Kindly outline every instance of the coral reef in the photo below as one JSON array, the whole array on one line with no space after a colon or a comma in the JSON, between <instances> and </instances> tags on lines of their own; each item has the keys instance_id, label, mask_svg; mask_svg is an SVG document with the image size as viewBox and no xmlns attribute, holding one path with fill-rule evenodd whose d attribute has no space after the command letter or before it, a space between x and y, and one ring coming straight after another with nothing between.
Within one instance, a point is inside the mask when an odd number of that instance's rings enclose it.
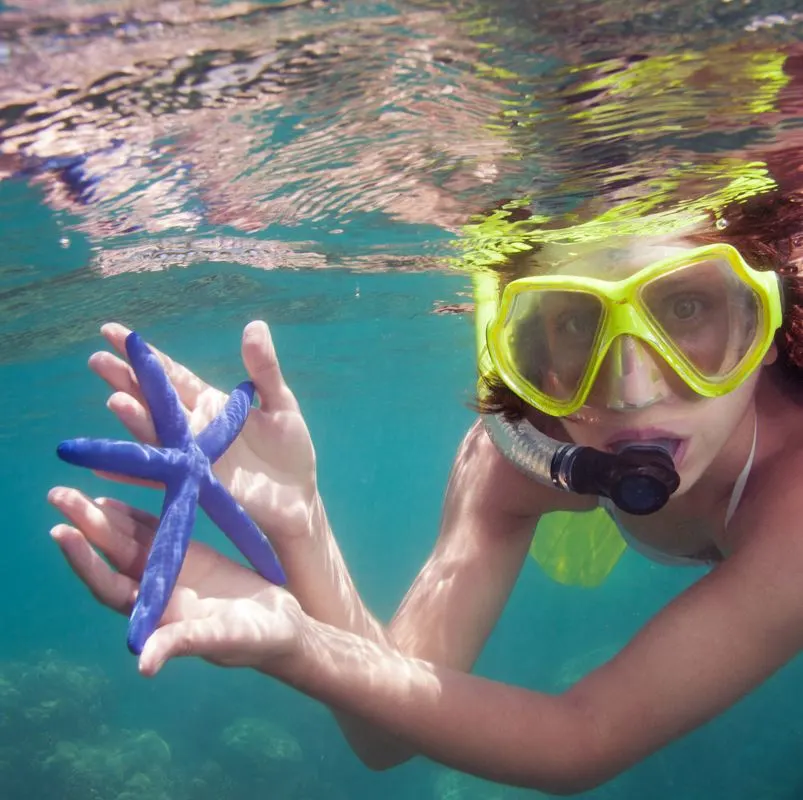
<instances>
[{"instance_id":1,"label":"coral reef","mask_svg":"<svg viewBox=\"0 0 803 800\"><path fill-rule=\"evenodd\" d=\"M51 786L59 788L59 796L66 798L108 797L117 800L131 800L146 797L150 800L172 800L175 782L171 774L171 758L169 746L153 731L135 732L123 731L115 734L107 732L93 742L77 741L61 741L56 744L54 751L41 762L41 770Z\"/></svg>"},{"instance_id":2,"label":"coral reef","mask_svg":"<svg viewBox=\"0 0 803 800\"><path fill-rule=\"evenodd\" d=\"M276 724L261 718L242 718L223 730L221 741L225 746L259 769L266 769L284 762L300 762L302 758L301 747L297 741Z\"/></svg>"},{"instance_id":3,"label":"coral reef","mask_svg":"<svg viewBox=\"0 0 803 800\"><path fill-rule=\"evenodd\" d=\"M321 782L316 771L305 766L301 744L291 733L267 719L254 716L237 718L235 710L212 737L209 752L184 746L181 760L176 759L168 742L157 730L135 730L116 725L114 685L100 669L68 662L51 650L36 660L0 662L0 797L4 800L56 797L63 800L250 800L259 793L295 800L317 796L337 799L338 790Z\"/></svg>"}]
</instances>

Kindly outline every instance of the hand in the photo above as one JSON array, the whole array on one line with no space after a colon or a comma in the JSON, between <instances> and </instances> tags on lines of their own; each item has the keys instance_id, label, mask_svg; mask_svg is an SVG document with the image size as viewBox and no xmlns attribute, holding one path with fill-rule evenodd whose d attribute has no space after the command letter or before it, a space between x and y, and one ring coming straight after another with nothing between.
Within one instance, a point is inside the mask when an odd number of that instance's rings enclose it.
<instances>
[{"instance_id":1,"label":"hand","mask_svg":"<svg viewBox=\"0 0 803 800\"><path fill-rule=\"evenodd\" d=\"M168 659L178 656L197 656L218 665L252 667L277 675L288 671L281 668L297 651L306 617L294 597L286 591L267 582L257 574L200 543L192 541L173 594L158 629L148 640L139 659L140 672L149 676L155 675ZM50 531L72 569L101 603L125 615L130 615L158 518L108 497L92 501L74 489L56 487L49 492L48 500L74 524L58 524ZM114 570L98 554L106 557Z\"/></svg>"},{"instance_id":2,"label":"hand","mask_svg":"<svg viewBox=\"0 0 803 800\"><path fill-rule=\"evenodd\" d=\"M260 406L251 410L242 432L213 469L219 479L270 537L274 545L280 547L282 540L309 533L311 525L323 515L316 514L318 499L314 448L296 399L283 379L267 325L263 322L251 322L244 330L242 340L242 359L249 376L255 385ZM144 443L158 444L153 424L131 367L122 359L109 352L96 352L89 360L89 366L115 390L107 405L130 432ZM228 395L207 384L185 367L152 348L161 361L187 412L192 430L196 432L205 427L225 404ZM107 324L100 329L110 345L124 357L128 329L118 324Z\"/></svg>"}]
</instances>

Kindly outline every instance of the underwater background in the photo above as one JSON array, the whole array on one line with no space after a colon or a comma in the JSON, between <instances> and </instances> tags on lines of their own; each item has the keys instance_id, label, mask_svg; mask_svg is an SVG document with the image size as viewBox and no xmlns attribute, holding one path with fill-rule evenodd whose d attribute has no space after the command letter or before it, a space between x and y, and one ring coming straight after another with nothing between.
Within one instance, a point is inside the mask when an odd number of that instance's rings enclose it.
<instances>
[{"instance_id":1,"label":"underwater background","mask_svg":"<svg viewBox=\"0 0 803 800\"><path fill-rule=\"evenodd\" d=\"M108 390L86 367L104 321L122 321L223 390L243 380L239 336L248 320L262 318L270 324L286 378L301 403L316 445L320 486L334 530L365 600L379 617L388 620L434 543L450 462L470 422L475 370L470 281L454 264L454 242L467 218L507 197L528 196L540 210L557 212L591 200L600 187L637 199L671 191L672 176L694 176L702 191L746 164L765 161L792 181L801 157L803 15L797 2L563 2L341 2L229 3L24 1L0 6L0 503L4 551L0 571L0 800L242 800L246 798L487 800L538 795L477 780L420 759L382 775L370 772L352 755L326 709L263 676L187 660L173 662L152 682L141 678L125 645L126 621L97 605L69 571L47 531L59 520L44 498L52 484L76 485L93 496L110 495L158 512L161 494L107 482L57 461L55 444L74 435L128 437L104 406ZM531 560L475 671L542 691L560 691L617 651L651 615L701 573L658 566L628 551L601 588L558 585ZM768 800L802 798L803 664L798 659L728 713L584 798ZM221 533L201 516L195 536L231 552Z\"/></svg>"}]
</instances>

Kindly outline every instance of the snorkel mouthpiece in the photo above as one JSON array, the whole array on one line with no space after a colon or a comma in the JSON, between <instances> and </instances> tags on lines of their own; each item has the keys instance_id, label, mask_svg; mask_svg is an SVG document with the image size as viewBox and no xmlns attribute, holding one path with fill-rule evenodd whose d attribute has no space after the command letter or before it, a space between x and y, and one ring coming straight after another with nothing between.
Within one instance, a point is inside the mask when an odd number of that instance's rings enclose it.
<instances>
[{"instance_id":1,"label":"snorkel mouthpiece","mask_svg":"<svg viewBox=\"0 0 803 800\"><path fill-rule=\"evenodd\" d=\"M564 486L567 490L583 494L593 494L610 498L618 508L628 514L645 515L654 513L662 508L679 485L679 478L670 454L665 448L655 445L631 445L616 454L608 453L588 447L575 447L561 448L555 455L552 466L553 483Z\"/></svg>"},{"instance_id":2,"label":"snorkel mouthpiece","mask_svg":"<svg viewBox=\"0 0 803 800\"><path fill-rule=\"evenodd\" d=\"M501 454L514 466L533 480L570 492L608 497L619 509L629 514L644 515L658 512L678 488L680 481L671 455L667 449L655 444L631 444L617 453L609 453L589 447L570 444L553 439L537 429L526 419L510 421L501 414L483 415L484 425L489 437Z\"/></svg>"}]
</instances>

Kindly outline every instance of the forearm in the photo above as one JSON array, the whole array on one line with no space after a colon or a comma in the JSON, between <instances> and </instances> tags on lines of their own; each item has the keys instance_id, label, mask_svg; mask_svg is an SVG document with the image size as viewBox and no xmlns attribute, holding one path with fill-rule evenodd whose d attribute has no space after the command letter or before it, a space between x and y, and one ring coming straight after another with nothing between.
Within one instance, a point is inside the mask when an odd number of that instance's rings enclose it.
<instances>
[{"instance_id":1,"label":"forearm","mask_svg":"<svg viewBox=\"0 0 803 800\"><path fill-rule=\"evenodd\" d=\"M389 648L393 647L390 635L367 609L353 583L346 564L329 524L322 501L318 498L311 513L305 536L277 537L276 550L288 578L288 588L311 618L341 630L350 632L362 638L379 643ZM385 769L403 762L415 755L414 751L366 721L332 709L337 722L344 736L355 753L365 764L374 769Z\"/></svg>"},{"instance_id":2,"label":"forearm","mask_svg":"<svg viewBox=\"0 0 803 800\"><path fill-rule=\"evenodd\" d=\"M279 677L306 694L393 734L417 752L449 766L491 780L563 795L584 790L595 784L593 729L584 712L566 696L551 696L501 684L406 657L387 647L310 620L297 654L284 664ZM275 664L270 664L265 671L276 674Z\"/></svg>"},{"instance_id":3,"label":"forearm","mask_svg":"<svg viewBox=\"0 0 803 800\"><path fill-rule=\"evenodd\" d=\"M388 642L387 634L381 623L375 619L364 604L352 580L342 554L330 527L322 500L318 496L312 505L302 533L274 536L272 541L288 579L287 588L297 599L306 613L314 619L373 641Z\"/></svg>"}]
</instances>

